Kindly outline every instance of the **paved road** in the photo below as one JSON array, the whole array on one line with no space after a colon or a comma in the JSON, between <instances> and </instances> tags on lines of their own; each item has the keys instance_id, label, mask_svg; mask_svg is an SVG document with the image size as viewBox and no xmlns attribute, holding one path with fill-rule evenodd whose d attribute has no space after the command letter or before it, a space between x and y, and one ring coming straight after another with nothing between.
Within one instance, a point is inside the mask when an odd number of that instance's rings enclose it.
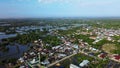
<instances>
[{"instance_id":1,"label":"paved road","mask_svg":"<svg viewBox=\"0 0 120 68\"><path fill-rule=\"evenodd\" d=\"M47 68L48 68L58 63L71 57L77 54L78 53L74 53L74 54L68 56L63 58L63 59L56 61L55 62L48 65Z\"/></svg>"},{"instance_id":2,"label":"paved road","mask_svg":"<svg viewBox=\"0 0 120 68\"><path fill-rule=\"evenodd\" d=\"M48 68L58 63L60 63L60 62L65 60L77 54L81 53L87 55L89 55L84 53L85 52L80 51L79 53L75 53L66 57L65 57L60 60L54 62L48 65L47 68ZM92 57L95 58L97 57Z\"/></svg>"},{"instance_id":3,"label":"paved road","mask_svg":"<svg viewBox=\"0 0 120 68\"><path fill-rule=\"evenodd\" d=\"M46 68L48 68L58 63L60 63L60 62L65 60L77 54L81 53L87 55L88 57L89 55L83 51L78 52L80 53L75 53L66 57L65 57L62 59L54 62L48 65ZM90 56L91 57L92 57L96 59L101 59L95 56ZM110 60L112 60L111 58ZM115 60L114 59L114 61L115 61Z\"/></svg>"}]
</instances>

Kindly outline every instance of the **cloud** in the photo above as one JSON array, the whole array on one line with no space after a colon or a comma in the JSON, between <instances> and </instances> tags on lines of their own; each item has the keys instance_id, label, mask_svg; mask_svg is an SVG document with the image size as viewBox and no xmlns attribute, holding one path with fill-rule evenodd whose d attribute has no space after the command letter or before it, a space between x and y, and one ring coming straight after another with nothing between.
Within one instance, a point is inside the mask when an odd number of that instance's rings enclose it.
<instances>
[{"instance_id":1,"label":"cloud","mask_svg":"<svg viewBox=\"0 0 120 68\"><path fill-rule=\"evenodd\" d=\"M114 3L120 2L119 0L90 0L92 1L88 0L36 0L40 3L46 4L50 3L49 4L58 2L56 3L64 3L68 4L66 3L72 4L76 6L82 7L95 6L103 6L110 5Z\"/></svg>"},{"instance_id":2,"label":"cloud","mask_svg":"<svg viewBox=\"0 0 120 68\"><path fill-rule=\"evenodd\" d=\"M56 0L38 0L38 2L54 2L58 0Z\"/></svg>"},{"instance_id":3,"label":"cloud","mask_svg":"<svg viewBox=\"0 0 120 68\"><path fill-rule=\"evenodd\" d=\"M19 0L17 1L24 2L37 1L38 3L45 4L60 3L66 3L67 5L67 3L71 4L76 3L82 0Z\"/></svg>"},{"instance_id":4,"label":"cloud","mask_svg":"<svg viewBox=\"0 0 120 68\"><path fill-rule=\"evenodd\" d=\"M59 0L38 0L39 3L50 3L57 2Z\"/></svg>"},{"instance_id":5,"label":"cloud","mask_svg":"<svg viewBox=\"0 0 120 68\"><path fill-rule=\"evenodd\" d=\"M68 4L73 6L82 7L87 7L92 6L90 7L97 6L103 6L110 5L114 3L120 2L120 1L116 0L90 0L92 1L86 0L17 0L20 1L28 1L26 2L30 1L28 2L32 1L36 1L41 4L51 4L56 3L65 5Z\"/></svg>"},{"instance_id":6,"label":"cloud","mask_svg":"<svg viewBox=\"0 0 120 68\"><path fill-rule=\"evenodd\" d=\"M98 1L95 0L91 1L80 1L82 2L78 5L82 7L95 6L104 6L113 4L119 2L116 0L102 0Z\"/></svg>"},{"instance_id":7,"label":"cloud","mask_svg":"<svg viewBox=\"0 0 120 68\"><path fill-rule=\"evenodd\" d=\"M71 3L76 2L81 0L38 0L39 3L56 3L54 2L63 3Z\"/></svg>"},{"instance_id":8,"label":"cloud","mask_svg":"<svg viewBox=\"0 0 120 68\"><path fill-rule=\"evenodd\" d=\"M30 0L17 0L20 1L32 1Z\"/></svg>"}]
</instances>

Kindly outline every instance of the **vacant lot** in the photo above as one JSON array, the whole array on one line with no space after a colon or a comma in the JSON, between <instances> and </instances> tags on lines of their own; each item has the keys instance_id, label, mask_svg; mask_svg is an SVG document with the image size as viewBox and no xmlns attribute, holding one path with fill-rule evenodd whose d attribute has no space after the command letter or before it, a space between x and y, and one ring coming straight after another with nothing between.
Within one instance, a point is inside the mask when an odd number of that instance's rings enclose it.
<instances>
[{"instance_id":1,"label":"vacant lot","mask_svg":"<svg viewBox=\"0 0 120 68\"><path fill-rule=\"evenodd\" d=\"M114 53L112 52L118 48L114 45L116 44L105 44L102 46L102 50L103 50L108 53L110 54Z\"/></svg>"}]
</instances>

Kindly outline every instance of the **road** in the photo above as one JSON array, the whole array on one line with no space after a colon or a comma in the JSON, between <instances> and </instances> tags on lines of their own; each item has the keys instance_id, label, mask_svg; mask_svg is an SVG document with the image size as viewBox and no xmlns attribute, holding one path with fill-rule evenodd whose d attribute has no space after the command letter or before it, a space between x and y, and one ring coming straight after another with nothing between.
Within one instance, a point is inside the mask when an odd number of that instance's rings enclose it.
<instances>
[{"instance_id":1,"label":"road","mask_svg":"<svg viewBox=\"0 0 120 68\"><path fill-rule=\"evenodd\" d=\"M56 64L69 58L79 53L75 53L73 54L63 58L60 60L54 62L48 65L47 68L48 68Z\"/></svg>"},{"instance_id":2,"label":"road","mask_svg":"<svg viewBox=\"0 0 120 68\"><path fill-rule=\"evenodd\" d=\"M65 60L77 54L81 53L87 55L88 57L89 55L83 51L79 51L79 53L75 53L65 57L60 60L54 62L46 66L48 67L45 68L48 68L58 63L60 63L60 62ZM101 59L95 56L90 56L91 57L92 57L96 59ZM110 60L112 60L111 58Z\"/></svg>"}]
</instances>

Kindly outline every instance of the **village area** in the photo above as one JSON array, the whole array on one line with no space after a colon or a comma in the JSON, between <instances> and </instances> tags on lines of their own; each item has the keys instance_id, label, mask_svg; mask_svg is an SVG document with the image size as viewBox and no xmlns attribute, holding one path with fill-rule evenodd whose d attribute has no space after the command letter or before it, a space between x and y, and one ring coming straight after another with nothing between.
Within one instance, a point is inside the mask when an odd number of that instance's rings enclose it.
<instances>
[{"instance_id":1,"label":"village area","mask_svg":"<svg viewBox=\"0 0 120 68\"><path fill-rule=\"evenodd\" d=\"M120 29L118 28L119 23L109 25L108 23L103 23L107 21L102 20L100 21L92 20L88 21L84 20L76 20L64 19L62 20L42 20L37 22L39 23L26 23L25 24L23 20L20 21L24 23L16 23L8 25L2 26L1 34L0 47L0 61L1 59L0 65L5 67L8 68L119 68L120 66L120 46L119 48L120 42ZM12 34L12 36L8 36ZM48 22L53 22L51 23ZM59 22L64 22L62 23Z\"/></svg>"},{"instance_id":2,"label":"village area","mask_svg":"<svg viewBox=\"0 0 120 68\"><path fill-rule=\"evenodd\" d=\"M91 43L95 44L104 39L109 40L107 41L113 42L115 41L120 42L120 39L116 40L112 39L113 36L119 36L120 34L120 30L109 29L105 29L101 28L94 29L90 27L87 27L83 29L86 31L81 32L78 30L72 33L72 38L69 37L69 35L65 35L63 36L59 34L57 30L50 33L50 35L56 35L62 42L62 43L56 46L52 47L50 48L52 49L46 48L44 46L48 47L51 45L47 44L45 45L41 39L36 40L35 39L34 44L29 51L24 53L23 57L19 58L18 61L20 65L20 68L25 68L27 66L33 68L38 66L38 68L42 68L40 67L46 68L50 68L54 66L56 67L54 68L67 68L61 64L59 63L77 54L84 54L84 55L89 57L94 58L94 60L82 59L82 63L81 61L78 66L73 63L66 66L69 66L69 68L83 68L90 67L88 66L92 63L97 64L95 63L100 63L101 59L103 62L107 60L108 62L104 63L105 67L112 68L119 68L120 66L120 55L118 54L110 53L108 49L108 51L106 51L103 49L96 48L91 45L87 42L80 38L79 39L75 39L75 37L73 36L80 35L90 35L89 39L93 39L95 40ZM78 44L74 43L72 43L76 40L78 41ZM91 30L92 29L91 33L89 30ZM80 56L79 58L81 58ZM42 57L42 61L41 59ZM109 46L108 47L109 49Z\"/></svg>"},{"instance_id":3,"label":"village area","mask_svg":"<svg viewBox=\"0 0 120 68\"><path fill-rule=\"evenodd\" d=\"M0 0L0 68L120 68L120 0Z\"/></svg>"}]
</instances>

